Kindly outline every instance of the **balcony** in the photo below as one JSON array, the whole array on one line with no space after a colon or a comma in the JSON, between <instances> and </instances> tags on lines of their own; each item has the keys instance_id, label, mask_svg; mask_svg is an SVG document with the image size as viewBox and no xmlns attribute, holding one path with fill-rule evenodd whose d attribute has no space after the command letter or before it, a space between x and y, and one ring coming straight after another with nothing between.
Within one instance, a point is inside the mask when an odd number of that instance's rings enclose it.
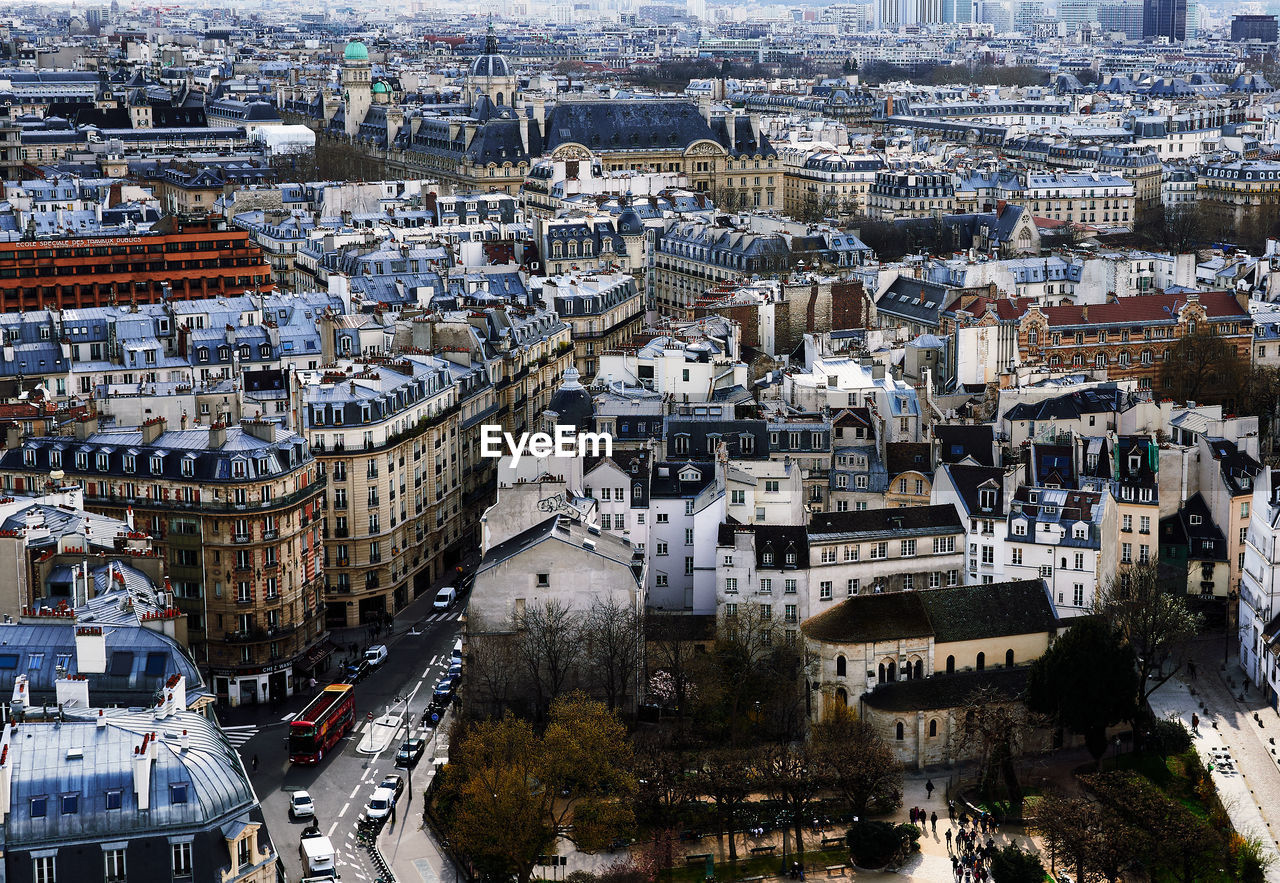
<instances>
[{"instance_id":1,"label":"balcony","mask_svg":"<svg viewBox=\"0 0 1280 883\"><path fill-rule=\"evenodd\" d=\"M263 532L263 541L275 540L279 538L280 534L278 530L268 530ZM304 526L305 524L305 516L304 518Z\"/></svg>"},{"instance_id":2,"label":"balcony","mask_svg":"<svg viewBox=\"0 0 1280 883\"><path fill-rule=\"evenodd\" d=\"M252 563L238 562L233 566L233 572L238 573L247 573L252 572L253 568Z\"/></svg>"},{"instance_id":3,"label":"balcony","mask_svg":"<svg viewBox=\"0 0 1280 883\"><path fill-rule=\"evenodd\" d=\"M231 539L232 543L237 544L246 544L252 541L251 535L247 534L234 534Z\"/></svg>"}]
</instances>

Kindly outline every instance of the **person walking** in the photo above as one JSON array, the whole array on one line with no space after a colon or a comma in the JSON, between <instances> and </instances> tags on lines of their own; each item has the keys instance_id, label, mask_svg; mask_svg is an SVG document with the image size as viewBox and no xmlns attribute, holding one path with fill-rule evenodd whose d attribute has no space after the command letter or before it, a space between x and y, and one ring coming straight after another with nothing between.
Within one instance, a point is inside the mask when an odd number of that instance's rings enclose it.
<instances>
[{"instance_id":1,"label":"person walking","mask_svg":"<svg viewBox=\"0 0 1280 883\"><path fill-rule=\"evenodd\" d=\"M1191 726L1193 734L1199 735L1199 721L1198 714L1193 712L1191 719Z\"/></svg>"},{"instance_id":2,"label":"person walking","mask_svg":"<svg viewBox=\"0 0 1280 883\"><path fill-rule=\"evenodd\" d=\"M251 770L254 772L258 771L259 761L258 755L254 754L251 760Z\"/></svg>"},{"instance_id":3,"label":"person walking","mask_svg":"<svg viewBox=\"0 0 1280 883\"><path fill-rule=\"evenodd\" d=\"M936 836L936 832L938 817L936 811L935 811L930 814L930 820L932 828L932 833Z\"/></svg>"},{"instance_id":4,"label":"person walking","mask_svg":"<svg viewBox=\"0 0 1280 883\"><path fill-rule=\"evenodd\" d=\"M930 778L926 782L925 787L927 794L927 798L931 800L933 791L935 787Z\"/></svg>"},{"instance_id":5,"label":"person walking","mask_svg":"<svg viewBox=\"0 0 1280 883\"><path fill-rule=\"evenodd\" d=\"M953 834L950 828L947 828L944 835L945 837L947 848L949 855L952 851L952 840Z\"/></svg>"}]
</instances>

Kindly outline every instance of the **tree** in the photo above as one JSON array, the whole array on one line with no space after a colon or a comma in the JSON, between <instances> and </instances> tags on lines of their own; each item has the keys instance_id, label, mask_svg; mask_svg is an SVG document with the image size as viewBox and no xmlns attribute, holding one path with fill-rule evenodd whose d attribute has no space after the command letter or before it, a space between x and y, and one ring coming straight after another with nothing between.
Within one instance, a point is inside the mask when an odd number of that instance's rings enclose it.
<instances>
[{"instance_id":1,"label":"tree","mask_svg":"<svg viewBox=\"0 0 1280 883\"><path fill-rule=\"evenodd\" d=\"M901 803L903 771L890 745L875 732L873 727L855 717L847 707L837 704L825 720L813 726L812 742L829 787L849 805L854 816L865 817L873 811L884 812L895 808Z\"/></svg>"},{"instance_id":2,"label":"tree","mask_svg":"<svg viewBox=\"0 0 1280 883\"><path fill-rule=\"evenodd\" d=\"M696 776L690 776L691 759L687 753L680 750L660 732L646 731L635 734L635 768L637 780L637 803L645 814L654 821L672 819L697 792Z\"/></svg>"},{"instance_id":3,"label":"tree","mask_svg":"<svg viewBox=\"0 0 1280 883\"><path fill-rule=\"evenodd\" d=\"M1083 735L1088 749L1097 764L1107 748L1106 727L1132 719L1136 700L1136 676L1132 649L1121 642L1107 621L1087 619L1076 623L1049 648L1032 666L1027 687L1027 703L1033 710L1053 716L1059 724Z\"/></svg>"},{"instance_id":4,"label":"tree","mask_svg":"<svg viewBox=\"0 0 1280 883\"><path fill-rule=\"evenodd\" d=\"M571 694L553 702L547 729L540 738L529 723L508 715L499 721L484 721L470 725L452 750L441 799L448 811L446 823L453 843L488 878L513 878L528 883L537 859L555 840L556 833L581 814L582 826L574 825L573 840L583 850L600 849L633 824L630 807L636 784L631 772L632 756L623 725L612 711L580 694Z\"/></svg>"},{"instance_id":5,"label":"tree","mask_svg":"<svg viewBox=\"0 0 1280 883\"><path fill-rule=\"evenodd\" d=\"M1123 819L1100 803L1081 796L1068 796L1058 792L1050 792L1041 799L1031 830L1042 838L1053 856L1064 859L1075 871L1075 879L1082 882L1102 878L1109 881L1118 879L1120 870L1133 862L1137 855L1133 832Z\"/></svg>"},{"instance_id":6,"label":"tree","mask_svg":"<svg viewBox=\"0 0 1280 883\"><path fill-rule=\"evenodd\" d=\"M956 755L971 747L978 754L980 787L985 796L995 793L997 779L1003 780L1007 797L1016 814L1021 814L1023 795L1013 760L1021 751L1030 733L1044 725L1044 718L1028 709L1025 704L991 687L983 687L974 691L963 703L959 728L956 735Z\"/></svg>"},{"instance_id":7,"label":"tree","mask_svg":"<svg viewBox=\"0 0 1280 883\"><path fill-rule=\"evenodd\" d=\"M544 718L552 702L567 691L572 684L585 647L581 637L581 621L564 602L553 600L540 605L530 605L515 624L519 637L519 658L527 679L533 715L540 720Z\"/></svg>"},{"instance_id":8,"label":"tree","mask_svg":"<svg viewBox=\"0 0 1280 883\"><path fill-rule=\"evenodd\" d=\"M612 598L608 600L597 598L586 612L582 626L582 637L585 647L583 654L584 667L591 674L592 686L599 689L610 709L624 708L635 684L640 665L643 645L641 629L642 621L634 606L621 603Z\"/></svg>"},{"instance_id":9,"label":"tree","mask_svg":"<svg viewBox=\"0 0 1280 883\"><path fill-rule=\"evenodd\" d=\"M697 624L699 620L675 613L649 611L646 616L645 632L648 667L652 674L650 680L650 695L662 701L664 707L673 710L680 719L684 717L688 700L693 689L695 658L699 655L689 633L690 624Z\"/></svg>"},{"instance_id":10,"label":"tree","mask_svg":"<svg viewBox=\"0 0 1280 883\"><path fill-rule=\"evenodd\" d=\"M1197 209L1196 204L1168 206L1158 203L1143 212L1141 220L1135 226L1135 233L1155 248L1177 254L1190 252L1204 235L1202 213Z\"/></svg>"},{"instance_id":11,"label":"tree","mask_svg":"<svg viewBox=\"0 0 1280 883\"><path fill-rule=\"evenodd\" d=\"M795 837L795 850L798 857L803 855L803 838L804 822L807 811L826 784L823 766L808 743L769 746L764 753L762 775L764 792L780 804L783 814L790 817Z\"/></svg>"},{"instance_id":12,"label":"tree","mask_svg":"<svg viewBox=\"0 0 1280 883\"><path fill-rule=\"evenodd\" d=\"M1156 563L1128 566L1100 589L1096 604L1098 613L1131 649L1135 659L1137 672L1135 702L1137 710L1145 708L1150 695L1176 673L1190 641L1200 628L1200 617L1189 610L1184 597L1163 587Z\"/></svg>"},{"instance_id":13,"label":"tree","mask_svg":"<svg viewBox=\"0 0 1280 883\"><path fill-rule=\"evenodd\" d=\"M1193 333L1182 336L1167 350L1161 373L1161 382L1168 395L1178 402L1191 401L1216 404L1230 404L1234 402L1248 374L1248 365L1233 342L1219 336L1207 327L1201 326Z\"/></svg>"},{"instance_id":14,"label":"tree","mask_svg":"<svg viewBox=\"0 0 1280 883\"><path fill-rule=\"evenodd\" d=\"M737 823L740 810L760 783L760 758L758 752L741 748L720 748L709 751L702 757L699 769L700 793L710 799L715 806L717 815L728 836L729 858L732 865L737 862L737 853L735 837L738 830Z\"/></svg>"},{"instance_id":15,"label":"tree","mask_svg":"<svg viewBox=\"0 0 1280 883\"><path fill-rule=\"evenodd\" d=\"M992 857L991 867L992 877L1001 883L1044 883L1045 873L1043 864L1038 856L1011 843L1007 845Z\"/></svg>"},{"instance_id":16,"label":"tree","mask_svg":"<svg viewBox=\"0 0 1280 883\"><path fill-rule=\"evenodd\" d=\"M496 631L487 627L480 614L469 614L467 623L468 675L463 685L467 700L468 715L482 717L494 714L500 715L514 706L520 695L521 663L515 636L508 630Z\"/></svg>"}]
</instances>

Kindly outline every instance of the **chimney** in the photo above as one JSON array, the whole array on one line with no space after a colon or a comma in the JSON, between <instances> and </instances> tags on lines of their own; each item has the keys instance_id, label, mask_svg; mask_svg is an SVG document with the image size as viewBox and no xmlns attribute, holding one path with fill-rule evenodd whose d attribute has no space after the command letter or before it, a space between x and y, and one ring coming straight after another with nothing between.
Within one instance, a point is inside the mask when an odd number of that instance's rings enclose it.
<instances>
[{"instance_id":1,"label":"chimney","mask_svg":"<svg viewBox=\"0 0 1280 883\"><path fill-rule=\"evenodd\" d=\"M240 424L243 431L255 438L268 443L273 443L275 440L275 424L267 420L253 419L242 419Z\"/></svg>"},{"instance_id":2,"label":"chimney","mask_svg":"<svg viewBox=\"0 0 1280 883\"><path fill-rule=\"evenodd\" d=\"M219 422L215 422L210 425L209 434L209 446L212 448L222 448L226 443L227 434L226 431L226 424Z\"/></svg>"},{"instance_id":3,"label":"chimney","mask_svg":"<svg viewBox=\"0 0 1280 883\"><path fill-rule=\"evenodd\" d=\"M1085 304L1081 306L1081 315L1082 321L1087 322L1088 320L1088 306L1089 305Z\"/></svg>"},{"instance_id":4,"label":"chimney","mask_svg":"<svg viewBox=\"0 0 1280 883\"><path fill-rule=\"evenodd\" d=\"M152 757L150 751L155 748L150 742L150 733L144 736L142 746L135 747L133 758L133 783L138 809L144 811L149 810L150 806Z\"/></svg>"},{"instance_id":5,"label":"chimney","mask_svg":"<svg viewBox=\"0 0 1280 883\"><path fill-rule=\"evenodd\" d=\"M11 770L9 757L11 736L14 727L5 727L3 739L0 743L0 820L7 820L7 816L11 810Z\"/></svg>"},{"instance_id":6,"label":"chimney","mask_svg":"<svg viewBox=\"0 0 1280 883\"><path fill-rule=\"evenodd\" d=\"M96 727L99 731L105 729L106 725L106 721L103 709L99 709L98 715L96 721Z\"/></svg>"},{"instance_id":7,"label":"chimney","mask_svg":"<svg viewBox=\"0 0 1280 883\"><path fill-rule=\"evenodd\" d=\"M89 692L87 679L82 677L62 677L55 680L55 688L56 702L60 707L68 709L89 709Z\"/></svg>"},{"instance_id":8,"label":"chimney","mask_svg":"<svg viewBox=\"0 0 1280 883\"><path fill-rule=\"evenodd\" d=\"M159 416L150 419L143 422L142 427L142 443L145 445L153 445L156 441L165 430L166 422L166 418Z\"/></svg>"},{"instance_id":9,"label":"chimney","mask_svg":"<svg viewBox=\"0 0 1280 883\"><path fill-rule=\"evenodd\" d=\"M94 434L98 432L98 421L96 415L85 415L76 419L74 426L74 435L77 440L84 441Z\"/></svg>"},{"instance_id":10,"label":"chimney","mask_svg":"<svg viewBox=\"0 0 1280 883\"><path fill-rule=\"evenodd\" d=\"M106 665L105 636L101 627L94 626L77 627L75 636L76 648L76 671L82 674L98 674L105 673Z\"/></svg>"},{"instance_id":11,"label":"chimney","mask_svg":"<svg viewBox=\"0 0 1280 883\"><path fill-rule=\"evenodd\" d=\"M183 729L181 734L180 751L185 752L189 750L190 746L190 741L187 730Z\"/></svg>"},{"instance_id":12,"label":"chimney","mask_svg":"<svg viewBox=\"0 0 1280 883\"><path fill-rule=\"evenodd\" d=\"M27 690L27 686L28 680L26 675L18 675L15 679L12 695L11 704L11 715L13 719L20 719L25 709L29 703L29 694Z\"/></svg>"},{"instance_id":13,"label":"chimney","mask_svg":"<svg viewBox=\"0 0 1280 883\"><path fill-rule=\"evenodd\" d=\"M731 153L735 149L736 139L736 113L731 107L729 111L725 116L725 120L728 137L728 148Z\"/></svg>"},{"instance_id":14,"label":"chimney","mask_svg":"<svg viewBox=\"0 0 1280 883\"><path fill-rule=\"evenodd\" d=\"M184 676L174 674L168 681L166 685L166 690L171 698L174 712L185 711L187 708L187 700L185 680Z\"/></svg>"}]
</instances>

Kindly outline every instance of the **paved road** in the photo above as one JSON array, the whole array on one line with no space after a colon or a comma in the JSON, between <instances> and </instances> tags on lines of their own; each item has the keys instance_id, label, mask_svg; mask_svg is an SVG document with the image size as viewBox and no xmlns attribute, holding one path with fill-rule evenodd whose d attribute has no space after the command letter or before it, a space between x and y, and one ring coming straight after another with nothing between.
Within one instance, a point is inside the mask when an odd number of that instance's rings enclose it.
<instances>
[{"instance_id":1,"label":"paved road","mask_svg":"<svg viewBox=\"0 0 1280 883\"><path fill-rule=\"evenodd\" d=\"M258 770L251 775L272 836L291 880L302 878L297 846L305 821L292 822L288 814L289 792L303 788L313 796L321 831L330 836L338 850L342 877L355 883L371 883L373 875L353 838L357 821L375 786L385 774L407 775L404 770L394 770L394 755L406 732L401 728L378 755L361 755L355 750L369 724L367 715L403 714L416 734L423 734L416 725L429 703L436 681L447 670L452 648L460 632L459 617L467 600L461 597L450 612L441 615L431 610L431 593L426 593L398 616L396 633L385 640L390 654L380 667L355 686L357 721L354 731L340 742L341 750L327 755L317 766L295 766L288 763L286 739L289 722L311 697L302 695L275 709L264 707L230 709L221 715L225 730L250 767L251 758L258 757ZM412 777L398 806L397 822L420 813L421 787L431 758L428 754L418 766L422 772ZM403 698L414 694L407 710Z\"/></svg>"}]
</instances>

